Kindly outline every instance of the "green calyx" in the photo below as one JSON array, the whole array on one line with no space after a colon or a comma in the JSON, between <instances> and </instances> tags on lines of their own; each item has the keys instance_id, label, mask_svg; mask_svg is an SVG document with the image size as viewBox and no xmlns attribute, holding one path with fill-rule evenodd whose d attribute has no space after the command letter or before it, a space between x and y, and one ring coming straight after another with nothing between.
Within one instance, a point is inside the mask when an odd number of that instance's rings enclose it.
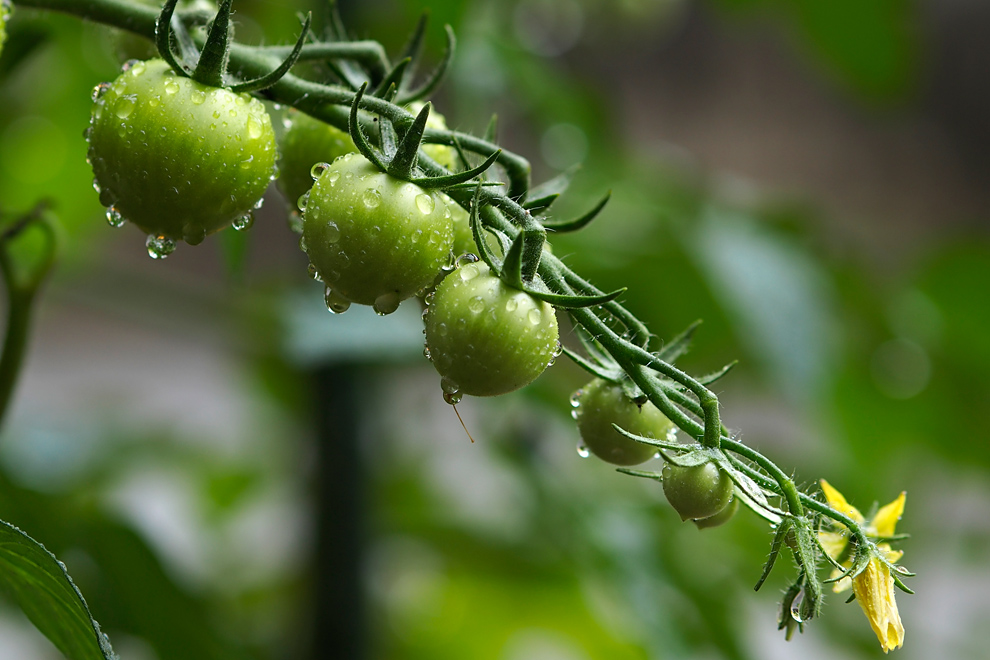
<instances>
[{"instance_id":1,"label":"green calyx","mask_svg":"<svg viewBox=\"0 0 990 660\"><path fill-rule=\"evenodd\" d=\"M251 80L228 84L225 79L230 50L230 20L232 0L222 0L217 13L210 25L205 43L198 54L190 36L181 22L173 19L178 0L166 0L156 24L155 41L159 54L178 75L191 78L202 84L214 87L226 87L235 92L242 93L259 91L272 86L288 73L299 57L309 31L311 15L307 15L295 46L286 59L276 68L268 74ZM178 43L181 54L173 50L173 40Z\"/></svg>"},{"instance_id":2,"label":"green calyx","mask_svg":"<svg viewBox=\"0 0 990 660\"><path fill-rule=\"evenodd\" d=\"M368 83L364 83L353 98L349 121L349 132L358 150L381 170L396 178L414 183L424 189L447 189L470 181L481 175L491 167L499 157L501 150L494 151L480 166L452 174L430 177L421 176L417 167L418 156L432 105L426 103L411 124L401 129L401 134L394 133L396 128L383 116L380 122L381 149L376 149L370 142L361 126L359 119L359 108L368 88Z\"/></svg>"}]
</instances>

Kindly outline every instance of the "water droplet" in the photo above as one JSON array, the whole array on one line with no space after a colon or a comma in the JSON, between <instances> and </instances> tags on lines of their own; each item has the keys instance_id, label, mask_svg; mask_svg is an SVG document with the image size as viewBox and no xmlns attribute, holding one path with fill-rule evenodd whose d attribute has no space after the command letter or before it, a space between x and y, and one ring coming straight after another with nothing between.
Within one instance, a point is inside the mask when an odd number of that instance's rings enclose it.
<instances>
[{"instance_id":1,"label":"water droplet","mask_svg":"<svg viewBox=\"0 0 990 660\"><path fill-rule=\"evenodd\" d=\"M107 209L106 218L109 225L114 228L121 228L125 223L125 219L115 206L111 206Z\"/></svg>"},{"instance_id":2,"label":"water droplet","mask_svg":"<svg viewBox=\"0 0 990 660\"><path fill-rule=\"evenodd\" d=\"M297 206L300 211L305 211L307 207L309 199L310 193L308 190L307 192L300 196L297 201Z\"/></svg>"},{"instance_id":3,"label":"water droplet","mask_svg":"<svg viewBox=\"0 0 990 660\"><path fill-rule=\"evenodd\" d=\"M314 181L320 178L320 176L331 166L325 162L320 162L313 165L310 172L311 176Z\"/></svg>"},{"instance_id":4,"label":"water droplet","mask_svg":"<svg viewBox=\"0 0 990 660\"><path fill-rule=\"evenodd\" d=\"M477 314L483 311L485 307L484 299L479 296L475 296L469 300L468 305L468 309L473 313Z\"/></svg>"},{"instance_id":5,"label":"water droplet","mask_svg":"<svg viewBox=\"0 0 990 660\"><path fill-rule=\"evenodd\" d=\"M475 263L479 261L479 257L472 253L465 253L456 258L455 263L455 268L460 268L466 265ZM474 273L477 274L477 271Z\"/></svg>"},{"instance_id":6,"label":"water droplet","mask_svg":"<svg viewBox=\"0 0 990 660\"><path fill-rule=\"evenodd\" d=\"M179 84L175 80L170 78L165 80L164 86L165 90L168 95L173 95L179 91Z\"/></svg>"},{"instance_id":7,"label":"water droplet","mask_svg":"<svg viewBox=\"0 0 990 660\"><path fill-rule=\"evenodd\" d=\"M435 208L435 203L433 197L424 193L421 193L416 196L415 201L417 207L422 214L427 215L433 212Z\"/></svg>"},{"instance_id":8,"label":"water droplet","mask_svg":"<svg viewBox=\"0 0 990 660\"><path fill-rule=\"evenodd\" d=\"M191 92L190 97L191 102L195 105L202 105L206 100L206 94L204 91L196 89Z\"/></svg>"},{"instance_id":9,"label":"water droplet","mask_svg":"<svg viewBox=\"0 0 990 660\"><path fill-rule=\"evenodd\" d=\"M334 186L341 174L338 171L334 171L327 175L330 186Z\"/></svg>"},{"instance_id":10,"label":"water droplet","mask_svg":"<svg viewBox=\"0 0 990 660\"><path fill-rule=\"evenodd\" d=\"M150 234L147 238L146 243L147 250L150 257L157 260L164 259L170 255L175 250L176 244L174 239L161 235Z\"/></svg>"},{"instance_id":11,"label":"water droplet","mask_svg":"<svg viewBox=\"0 0 990 660\"><path fill-rule=\"evenodd\" d=\"M109 89L112 83L106 82L101 82L93 88L92 95L92 101L95 102L101 98Z\"/></svg>"},{"instance_id":12,"label":"water droplet","mask_svg":"<svg viewBox=\"0 0 990 660\"><path fill-rule=\"evenodd\" d=\"M236 231L242 231L250 229L254 224L254 215L250 212L234 220L231 227Z\"/></svg>"},{"instance_id":13,"label":"water droplet","mask_svg":"<svg viewBox=\"0 0 990 660\"><path fill-rule=\"evenodd\" d=\"M321 276L317 268L314 264L310 263L307 266L307 271L312 278L316 281L323 281Z\"/></svg>"},{"instance_id":14,"label":"water droplet","mask_svg":"<svg viewBox=\"0 0 990 660\"><path fill-rule=\"evenodd\" d=\"M537 325L541 322L542 316L541 311L537 308L533 308L528 312L527 317L529 322L533 325Z\"/></svg>"},{"instance_id":15,"label":"water droplet","mask_svg":"<svg viewBox=\"0 0 990 660\"><path fill-rule=\"evenodd\" d=\"M114 114L121 119L125 119L131 115L136 105L137 99L135 95L125 95L118 98L114 104Z\"/></svg>"},{"instance_id":16,"label":"water droplet","mask_svg":"<svg viewBox=\"0 0 990 660\"><path fill-rule=\"evenodd\" d=\"M113 205L116 200L115 195L107 188L102 188L99 194L99 200L101 204L106 207Z\"/></svg>"},{"instance_id":17,"label":"water droplet","mask_svg":"<svg viewBox=\"0 0 990 660\"><path fill-rule=\"evenodd\" d=\"M378 207L381 202L381 195L377 189L367 189L362 196L362 200L365 206L370 209Z\"/></svg>"},{"instance_id":18,"label":"water droplet","mask_svg":"<svg viewBox=\"0 0 990 660\"><path fill-rule=\"evenodd\" d=\"M461 401L463 397L462 393L458 391L452 392L444 392L443 397L445 402L451 405L455 405Z\"/></svg>"},{"instance_id":19,"label":"water droplet","mask_svg":"<svg viewBox=\"0 0 990 660\"><path fill-rule=\"evenodd\" d=\"M459 269L459 274L462 280L466 282L471 280L478 276L480 273L478 266L474 264L469 264Z\"/></svg>"},{"instance_id":20,"label":"water droplet","mask_svg":"<svg viewBox=\"0 0 990 660\"><path fill-rule=\"evenodd\" d=\"M340 237L340 231L337 225L332 222L328 222L325 228L324 236L326 241L329 243L335 243L339 241Z\"/></svg>"},{"instance_id":21,"label":"water droplet","mask_svg":"<svg viewBox=\"0 0 990 660\"><path fill-rule=\"evenodd\" d=\"M801 615L801 608L804 598L804 591L802 588L791 602L790 609L790 615L797 623L802 623L803 619Z\"/></svg>"},{"instance_id":22,"label":"water droplet","mask_svg":"<svg viewBox=\"0 0 990 660\"><path fill-rule=\"evenodd\" d=\"M206 238L206 229L201 223L195 222L187 223L183 228L183 240L190 245L198 245Z\"/></svg>"},{"instance_id":23,"label":"water droplet","mask_svg":"<svg viewBox=\"0 0 990 660\"><path fill-rule=\"evenodd\" d=\"M130 59L123 64L121 70L124 72L132 71L132 75L139 76L145 71L145 64L143 61L136 59Z\"/></svg>"},{"instance_id":24,"label":"water droplet","mask_svg":"<svg viewBox=\"0 0 990 660\"><path fill-rule=\"evenodd\" d=\"M263 129L263 125L261 121L252 114L248 119L247 124L248 134L251 139L257 139L262 135Z\"/></svg>"},{"instance_id":25,"label":"water droplet","mask_svg":"<svg viewBox=\"0 0 990 660\"><path fill-rule=\"evenodd\" d=\"M514 312L518 307L518 302L517 297L513 296L506 300L505 306L506 312Z\"/></svg>"},{"instance_id":26,"label":"water droplet","mask_svg":"<svg viewBox=\"0 0 990 660\"><path fill-rule=\"evenodd\" d=\"M590 456L590 452L587 447L583 444L579 443L576 448L578 455L582 458L587 458Z\"/></svg>"},{"instance_id":27,"label":"water droplet","mask_svg":"<svg viewBox=\"0 0 990 660\"><path fill-rule=\"evenodd\" d=\"M157 108L160 103L161 98L159 94L155 96L148 99L148 105L153 108Z\"/></svg>"},{"instance_id":28,"label":"water droplet","mask_svg":"<svg viewBox=\"0 0 990 660\"><path fill-rule=\"evenodd\" d=\"M563 351L562 346L559 341L557 341L553 350L552 355L552 359L555 359L561 355Z\"/></svg>"},{"instance_id":29,"label":"water droplet","mask_svg":"<svg viewBox=\"0 0 990 660\"><path fill-rule=\"evenodd\" d=\"M425 298L424 299L425 305L430 306L433 302L435 298L435 290L427 294Z\"/></svg>"},{"instance_id":30,"label":"water droplet","mask_svg":"<svg viewBox=\"0 0 990 660\"><path fill-rule=\"evenodd\" d=\"M349 309L351 302L341 294L333 291L329 286L325 288L325 302L329 311L335 314L340 314L345 312Z\"/></svg>"},{"instance_id":31,"label":"water droplet","mask_svg":"<svg viewBox=\"0 0 990 660\"><path fill-rule=\"evenodd\" d=\"M253 209L256 210L260 210L263 206L266 198L262 197L258 199L258 201L254 204Z\"/></svg>"},{"instance_id":32,"label":"water droplet","mask_svg":"<svg viewBox=\"0 0 990 660\"><path fill-rule=\"evenodd\" d=\"M398 294L391 292L378 296L374 302L373 307L374 310L378 315L383 316L390 314L398 308L400 301Z\"/></svg>"},{"instance_id":33,"label":"water droplet","mask_svg":"<svg viewBox=\"0 0 990 660\"><path fill-rule=\"evenodd\" d=\"M424 357L431 361L432 361L432 356L430 350L428 346L425 346L423 351Z\"/></svg>"},{"instance_id":34,"label":"water droplet","mask_svg":"<svg viewBox=\"0 0 990 660\"><path fill-rule=\"evenodd\" d=\"M572 394L569 400L571 407L576 409L580 407L580 399L583 394L583 390L579 389Z\"/></svg>"},{"instance_id":35,"label":"water droplet","mask_svg":"<svg viewBox=\"0 0 990 660\"><path fill-rule=\"evenodd\" d=\"M99 184L98 180L94 178L94 179L92 183L93 188L98 194L102 192L101 186Z\"/></svg>"},{"instance_id":36,"label":"water droplet","mask_svg":"<svg viewBox=\"0 0 990 660\"><path fill-rule=\"evenodd\" d=\"M440 336L446 336L448 333L448 326L444 323L440 323L437 327L437 331Z\"/></svg>"},{"instance_id":37,"label":"water droplet","mask_svg":"<svg viewBox=\"0 0 990 660\"><path fill-rule=\"evenodd\" d=\"M242 160L239 164L240 169L244 170L248 170L253 162L254 158L253 154L246 159Z\"/></svg>"}]
</instances>

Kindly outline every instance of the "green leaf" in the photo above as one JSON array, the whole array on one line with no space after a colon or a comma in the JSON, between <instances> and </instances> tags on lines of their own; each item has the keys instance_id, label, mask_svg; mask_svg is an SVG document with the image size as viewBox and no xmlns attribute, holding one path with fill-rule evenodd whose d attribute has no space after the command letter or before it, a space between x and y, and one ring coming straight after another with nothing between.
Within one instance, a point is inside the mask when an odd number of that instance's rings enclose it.
<instances>
[{"instance_id":1,"label":"green leaf","mask_svg":"<svg viewBox=\"0 0 990 660\"><path fill-rule=\"evenodd\" d=\"M14 600L37 628L70 660L119 660L110 645L109 640L100 630L99 625L92 617L84 599L61 563L47 549L20 530L6 522L0 521L0 588Z\"/></svg>"}]
</instances>

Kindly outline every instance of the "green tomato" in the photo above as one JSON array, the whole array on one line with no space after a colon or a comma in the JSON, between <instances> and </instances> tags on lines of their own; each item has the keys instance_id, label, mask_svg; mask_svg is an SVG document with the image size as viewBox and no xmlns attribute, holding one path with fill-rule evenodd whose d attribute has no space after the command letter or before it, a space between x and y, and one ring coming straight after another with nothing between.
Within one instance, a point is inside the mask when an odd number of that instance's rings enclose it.
<instances>
[{"instance_id":1,"label":"green tomato","mask_svg":"<svg viewBox=\"0 0 990 660\"><path fill-rule=\"evenodd\" d=\"M426 343L429 356L442 379L441 384L448 402L456 402L462 394L477 396L496 396L518 389L534 381L559 354L557 321L553 307L523 292L506 286L483 262L465 264L444 278L430 300L425 316Z\"/></svg>"},{"instance_id":2,"label":"green tomato","mask_svg":"<svg viewBox=\"0 0 990 660\"><path fill-rule=\"evenodd\" d=\"M666 498L684 521L691 519L704 519L714 516L724 510L732 500L734 485L729 475L713 463L709 462L694 466L683 467L667 463L662 470L663 488Z\"/></svg>"},{"instance_id":3,"label":"green tomato","mask_svg":"<svg viewBox=\"0 0 990 660\"><path fill-rule=\"evenodd\" d=\"M400 302L432 284L443 266L449 263L453 234L450 210L438 193L425 191L417 185L394 178L380 171L360 154L348 154L315 171L322 170L307 198L303 198L303 245L318 276L327 285L327 303L331 311L342 312L353 302L373 306L379 314L388 314L395 310Z\"/></svg>"},{"instance_id":4,"label":"green tomato","mask_svg":"<svg viewBox=\"0 0 990 660\"><path fill-rule=\"evenodd\" d=\"M101 202L110 207L107 220L116 227L128 220L149 235L149 252L154 256L165 256L179 239L195 245L208 235L234 223L239 229L250 224L251 210L258 206L275 170L276 147L273 127L262 103L247 95L207 86L178 75L162 60L132 63L113 83L97 87L88 135L89 156Z\"/></svg>"},{"instance_id":5,"label":"green tomato","mask_svg":"<svg viewBox=\"0 0 990 660\"><path fill-rule=\"evenodd\" d=\"M705 529L717 527L729 521L735 515L739 508L739 497L733 497L732 501L720 512L710 517L692 520L699 529Z\"/></svg>"},{"instance_id":6,"label":"green tomato","mask_svg":"<svg viewBox=\"0 0 990 660\"><path fill-rule=\"evenodd\" d=\"M280 175L278 181L279 189L294 208L300 198L312 188L314 181L312 174L313 166L321 162L331 163L343 154L356 152L356 147L347 133L308 115L291 109L287 117L288 127L280 141Z\"/></svg>"},{"instance_id":7,"label":"green tomato","mask_svg":"<svg viewBox=\"0 0 990 660\"><path fill-rule=\"evenodd\" d=\"M628 466L642 463L655 456L656 448L635 441L621 434L612 427L613 423L634 434L654 439L665 440L674 430L673 424L650 401L640 406L626 396L619 385L596 378L575 394L571 401L577 406L574 411L582 443L592 453L604 461L617 465Z\"/></svg>"}]
</instances>

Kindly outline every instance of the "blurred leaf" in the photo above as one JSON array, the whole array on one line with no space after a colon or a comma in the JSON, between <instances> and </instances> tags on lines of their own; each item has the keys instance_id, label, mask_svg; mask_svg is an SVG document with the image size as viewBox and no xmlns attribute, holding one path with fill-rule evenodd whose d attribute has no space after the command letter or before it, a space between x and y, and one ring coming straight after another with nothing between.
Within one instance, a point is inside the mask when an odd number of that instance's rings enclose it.
<instances>
[{"instance_id":1,"label":"blurred leaf","mask_svg":"<svg viewBox=\"0 0 990 660\"><path fill-rule=\"evenodd\" d=\"M69 660L115 660L116 658L105 635L101 633L99 625L92 617L84 599L70 578L63 564L39 543L12 525L0 521L0 581L3 590L13 598L36 627L52 641Z\"/></svg>"},{"instance_id":2,"label":"blurred leaf","mask_svg":"<svg viewBox=\"0 0 990 660\"><path fill-rule=\"evenodd\" d=\"M769 11L784 16L798 27L801 37L828 68L859 93L871 98L886 98L900 95L910 90L917 72L917 8L915 3L904 0L714 0L718 4L728 9Z\"/></svg>"}]
</instances>

